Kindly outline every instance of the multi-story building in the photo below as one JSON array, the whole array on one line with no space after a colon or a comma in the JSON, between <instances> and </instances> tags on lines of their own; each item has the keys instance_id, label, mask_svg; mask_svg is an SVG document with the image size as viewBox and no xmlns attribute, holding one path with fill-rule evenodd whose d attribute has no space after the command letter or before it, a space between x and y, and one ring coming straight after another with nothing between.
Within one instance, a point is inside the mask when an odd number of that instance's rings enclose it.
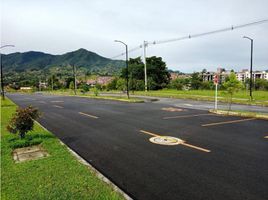
<instances>
[{"instance_id":1,"label":"multi-story building","mask_svg":"<svg viewBox=\"0 0 268 200\"><path fill-rule=\"evenodd\" d=\"M226 77L230 75L231 71L230 70L226 70L223 68L219 68L218 67L217 72L208 72L201 74L203 81L213 81L213 79L216 74L219 75L219 81L220 83L225 81ZM246 69L244 69L240 72L235 72L236 76L238 80L243 82L250 78L250 71ZM263 79L268 80L268 70L264 71L252 71L254 72L252 74L254 82L257 79Z\"/></svg>"},{"instance_id":2,"label":"multi-story building","mask_svg":"<svg viewBox=\"0 0 268 200\"><path fill-rule=\"evenodd\" d=\"M268 70L264 71L253 71L252 73L252 77L254 81L257 79L263 79L268 80ZM247 80L245 79L250 79L250 71L246 69L242 70L241 72L237 72L236 74L237 78L239 81L243 81L243 82Z\"/></svg>"}]
</instances>

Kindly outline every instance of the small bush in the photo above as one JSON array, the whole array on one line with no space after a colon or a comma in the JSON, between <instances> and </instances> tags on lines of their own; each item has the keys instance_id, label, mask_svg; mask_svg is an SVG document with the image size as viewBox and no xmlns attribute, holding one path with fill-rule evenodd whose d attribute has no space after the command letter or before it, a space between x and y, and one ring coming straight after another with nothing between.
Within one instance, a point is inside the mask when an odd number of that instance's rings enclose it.
<instances>
[{"instance_id":1,"label":"small bush","mask_svg":"<svg viewBox=\"0 0 268 200\"><path fill-rule=\"evenodd\" d=\"M42 139L40 138L34 138L32 139L24 138L22 139L16 139L11 141L10 143L10 147L13 149L19 148L26 147L34 145L37 145L42 143Z\"/></svg>"},{"instance_id":2,"label":"small bush","mask_svg":"<svg viewBox=\"0 0 268 200\"><path fill-rule=\"evenodd\" d=\"M34 125L34 120L39 118L40 116L40 114L37 108L34 108L30 106L29 107L23 108L18 108L16 111L16 112L9 123L7 127L7 130L14 134L16 134L18 133L21 139L25 137L25 135L27 132L32 130Z\"/></svg>"},{"instance_id":3,"label":"small bush","mask_svg":"<svg viewBox=\"0 0 268 200\"><path fill-rule=\"evenodd\" d=\"M98 96L99 95L99 91L98 88L94 87L93 90L95 96Z\"/></svg>"}]
</instances>

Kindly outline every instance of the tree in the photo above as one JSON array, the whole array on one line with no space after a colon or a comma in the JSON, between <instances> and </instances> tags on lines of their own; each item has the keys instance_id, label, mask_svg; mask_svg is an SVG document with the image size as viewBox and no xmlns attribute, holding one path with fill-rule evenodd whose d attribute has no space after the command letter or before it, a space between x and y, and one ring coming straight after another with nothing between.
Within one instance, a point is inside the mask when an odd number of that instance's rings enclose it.
<instances>
[{"instance_id":1,"label":"tree","mask_svg":"<svg viewBox=\"0 0 268 200\"><path fill-rule=\"evenodd\" d=\"M161 57L158 57L154 56L152 57L146 58L147 65L147 69L148 85L149 89L162 89L162 88L167 86L167 85L170 81L170 75L165 63L166 62L163 62ZM128 72L131 83L131 86L134 86L136 81L140 80L139 85L144 79L144 64L139 56L138 58L132 59L129 60L129 65ZM121 75L122 78L126 78L126 70L127 69L123 68Z\"/></svg>"},{"instance_id":2,"label":"tree","mask_svg":"<svg viewBox=\"0 0 268 200\"><path fill-rule=\"evenodd\" d=\"M116 89L119 90L126 91L126 83L125 79L120 78L120 79L117 80L117 82Z\"/></svg>"},{"instance_id":3,"label":"tree","mask_svg":"<svg viewBox=\"0 0 268 200\"><path fill-rule=\"evenodd\" d=\"M200 88L202 80L202 76L201 78L198 72L194 72L191 76L191 89L195 89L196 90Z\"/></svg>"},{"instance_id":4,"label":"tree","mask_svg":"<svg viewBox=\"0 0 268 200\"><path fill-rule=\"evenodd\" d=\"M241 89L242 85L237 79L235 73L232 72L229 76L228 81L226 81L223 85L226 90L226 91L229 96L229 110L231 110L232 100L234 93L239 91Z\"/></svg>"},{"instance_id":5,"label":"tree","mask_svg":"<svg viewBox=\"0 0 268 200\"><path fill-rule=\"evenodd\" d=\"M118 78L117 77L115 78L110 82L109 82L107 86L107 90L116 90L117 88L116 89Z\"/></svg>"},{"instance_id":6,"label":"tree","mask_svg":"<svg viewBox=\"0 0 268 200\"><path fill-rule=\"evenodd\" d=\"M85 84L87 83L82 83L80 86L81 92L84 93L88 92L90 88L89 85Z\"/></svg>"},{"instance_id":7,"label":"tree","mask_svg":"<svg viewBox=\"0 0 268 200\"><path fill-rule=\"evenodd\" d=\"M40 116L40 114L37 108L34 108L30 106L29 107L23 108L19 108L17 109L15 114L12 118L7 127L7 130L14 134L19 133L19 135L21 139L25 137L25 135L27 132L32 130L34 125L34 120L38 119Z\"/></svg>"},{"instance_id":8,"label":"tree","mask_svg":"<svg viewBox=\"0 0 268 200\"><path fill-rule=\"evenodd\" d=\"M74 89L74 82L72 80L69 85L69 89Z\"/></svg>"},{"instance_id":9,"label":"tree","mask_svg":"<svg viewBox=\"0 0 268 200\"><path fill-rule=\"evenodd\" d=\"M184 85L184 79L178 78L177 79L171 80L170 85L169 84L170 88L180 90L182 90Z\"/></svg>"},{"instance_id":10,"label":"tree","mask_svg":"<svg viewBox=\"0 0 268 200\"><path fill-rule=\"evenodd\" d=\"M258 79L255 80L255 89L258 90L268 90L268 81L267 80L258 78Z\"/></svg>"},{"instance_id":11,"label":"tree","mask_svg":"<svg viewBox=\"0 0 268 200\"><path fill-rule=\"evenodd\" d=\"M146 58L147 67L148 81L149 84L149 78L151 78L153 83L155 84L154 89L161 89L165 87L169 84L170 80L170 74L167 69L166 64L162 59L161 57L151 56L153 57L150 57Z\"/></svg>"}]
</instances>

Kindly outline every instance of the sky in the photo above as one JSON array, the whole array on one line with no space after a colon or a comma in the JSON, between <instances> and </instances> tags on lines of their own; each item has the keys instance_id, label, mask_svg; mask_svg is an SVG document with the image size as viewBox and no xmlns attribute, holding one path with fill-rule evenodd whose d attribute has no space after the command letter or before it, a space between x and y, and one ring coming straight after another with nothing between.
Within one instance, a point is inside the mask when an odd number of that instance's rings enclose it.
<instances>
[{"instance_id":1,"label":"sky","mask_svg":"<svg viewBox=\"0 0 268 200\"><path fill-rule=\"evenodd\" d=\"M114 42L115 39L123 41L128 44L129 49L139 45L146 41L162 40L176 38L193 34L206 32L261 20L268 19L268 0L165 0L38 0L1 0L1 45L12 44L16 47L3 49L3 53L34 51L40 51L52 54L61 54L83 48L105 57L110 58L124 52L124 45ZM237 70L249 68L250 60L250 41L241 37L245 35L254 39L254 56L253 69L258 70L268 70L268 23L261 24L212 35L157 45L152 45L147 48L147 56L159 56L165 61L169 69L185 72L201 71L204 67L209 71L214 71L219 67ZM131 58L143 56L143 48L129 54ZM122 56L115 59L126 59Z\"/></svg>"}]
</instances>

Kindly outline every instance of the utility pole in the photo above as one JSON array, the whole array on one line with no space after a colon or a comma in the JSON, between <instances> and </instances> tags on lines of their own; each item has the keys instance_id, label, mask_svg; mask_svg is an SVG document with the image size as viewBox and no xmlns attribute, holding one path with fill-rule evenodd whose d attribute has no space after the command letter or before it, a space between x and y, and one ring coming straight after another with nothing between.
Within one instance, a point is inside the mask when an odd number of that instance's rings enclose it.
<instances>
[{"instance_id":1,"label":"utility pole","mask_svg":"<svg viewBox=\"0 0 268 200\"><path fill-rule=\"evenodd\" d=\"M77 66L73 65L73 69L74 81L74 90L75 96L77 93L76 92L77 88L76 77L76 67Z\"/></svg>"},{"instance_id":2,"label":"utility pole","mask_svg":"<svg viewBox=\"0 0 268 200\"><path fill-rule=\"evenodd\" d=\"M147 92L148 91L147 80L147 70L146 55L146 48L148 44L145 40L143 45L144 49L144 70L145 84L145 91Z\"/></svg>"},{"instance_id":3,"label":"utility pole","mask_svg":"<svg viewBox=\"0 0 268 200\"><path fill-rule=\"evenodd\" d=\"M246 36L242 37L248 39L251 41L251 51L250 66L250 95L251 101L253 100L252 91L253 82L252 77L253 79L252 75L253 76L252 68L253 62L253 39L249 37Z\"/></svg>"},{"instance_id":4,"label":"utility pole","mask_svg":"<svg viewBox=\"0 0 268 200\"><path fill-rule=\"evenodd\" d=\"M1 92L2 100L5 100L5 96L4 85L3 76L3 72L2 57L2 52L0 56L1 68ZM7 47L16 47L13 45L3 45L5 46L1 46L0 49Z\"/></svg>"}]
</instances>

